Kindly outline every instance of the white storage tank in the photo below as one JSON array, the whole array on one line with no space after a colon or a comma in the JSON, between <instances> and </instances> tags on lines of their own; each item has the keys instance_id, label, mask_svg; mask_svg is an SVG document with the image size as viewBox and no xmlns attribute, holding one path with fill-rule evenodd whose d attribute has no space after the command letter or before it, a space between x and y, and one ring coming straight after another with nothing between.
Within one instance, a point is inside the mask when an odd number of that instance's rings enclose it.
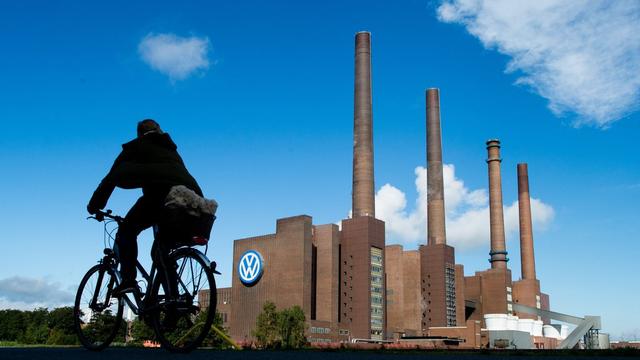
<instances>
[{"instance_id":1,"label":"white storage tank","mask_svg":"<svg viewBox=\"0 0 640 360\"><path fill-rule=\"evenodd\" d=\"M558 339L562 338L561 337L561 335L555 327L551 325L544 325L543 328L543 335L546 337Z\"/></svg>"},{"instance_id":2,"label":"white storage tank","mask_svg":"<svg viewBox=\"0 0 640 360\"><path fill-rule=\"evenodd\" d=\"M543 321L539 320L535 320L533 324L533 331L532 335L535 336L543 336Z\"/></svg>"},{"instance_id":3,"label":"white storage tank","mask_svg":"<svg viewBox=\"0 0 640 360\"><path fill-rule=\"evenodd\" d=\"M561 325L560 336L561 339L565 339L568 336L569 332L569 326L567 325Z\"/></svg>"},{"instance_id":4,"label":"white storage tank","mask_svg":"<svg viewBox=\"0 0 640 360\"><path fill-rule=\"evenodd\" d=\"M510 315L508 315L507 318L507 330L518 330L518 320L519 320L518 316Z\"/></svg>"},{"instance_id":5,"label":"white storage tank","mask_svg":"<svg viewBox=\"0 0 640 360\"><path fill-rule=\"evenodd\" d=\"M486 328L488 330L507 330L507 314L485 314L484 317Z\"/></svg>"},{"instance_id":6,"label":"white storage tank","mask_svg":"<svg viewBox=\"0 0 640 360\"><path fill-rule=\"evenodd\" d=\"M533 330L534 320L532 319L519 319L518 322L518 330L527 332L532 335L533 335Z\"/></svg>"}]
</instances>

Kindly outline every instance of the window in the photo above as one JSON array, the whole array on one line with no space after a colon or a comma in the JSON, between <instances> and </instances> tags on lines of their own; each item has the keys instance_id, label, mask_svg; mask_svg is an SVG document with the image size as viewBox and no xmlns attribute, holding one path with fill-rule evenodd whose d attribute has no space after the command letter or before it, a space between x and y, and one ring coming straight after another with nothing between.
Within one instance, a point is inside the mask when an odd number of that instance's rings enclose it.
<instances>
[{"instance_id":1,"label":"window","mask_svg":"<svg viewBox=\"0 0 640 360\"><path fill-rule=\"evenodd\" d=\"M383 283L384 279L383 256L383 250L372 246L370 250L370 314L371 338L377 340L382 340L382 335L384 328L384 316Z\"/></svg>"},{"instance_id":2,"label":"window","mask_svg":"<svg viewBox=\"0 0 640 360\"><path fill-rule=\"evenodd\" d=\"M455 282L455 266L452 264L445 264L445 296L446 312L447 326L456 326L456 305Z\"/></svg>"}]
</instances>

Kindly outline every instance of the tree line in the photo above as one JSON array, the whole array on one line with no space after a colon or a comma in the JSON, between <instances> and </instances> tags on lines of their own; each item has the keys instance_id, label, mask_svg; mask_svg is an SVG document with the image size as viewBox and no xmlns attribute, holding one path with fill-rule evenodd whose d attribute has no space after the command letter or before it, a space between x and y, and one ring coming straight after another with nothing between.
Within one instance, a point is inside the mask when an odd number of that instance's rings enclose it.
<instances>
[{"instance_id":1,"label":"tree line","mask_svg":"<svg viewBox=\"0 0 640 360\"><path fill-rule=\"evenodd\" d=\"M39 308L31 311L11 310L0 310L0 341L16 342L23 344L75 345L79 343L74 328L73 311L73 307L61 307L50 311L45 308Z\"/></svg>"},{"instance_id":2,"label":"tree line","mask_svg":"<svg viewBox=\"0 0 640 360\"><path fill-rule=\"evenodd\" d=\"M50 311L45 308L39 308L31 311L11 310L0 310L0 342L34 345L80 345L75 330L73 311L73 307L60 307ZM155 333L147 323L137 318L130 322L123 321L114 342L130 345L141 345L146 341L155 341ZM211 330L203 342L202 346L217 348L225 348L229 345L214 332ZM222 325L222 319L219 313L215 314L213 325L225 332ZM107 314L100 314L105 318L104 321L113 321L113 315ZM202 312L198 315L204 320L206 313ZM101 319L93 319L99 322Z\"/></svg>"}]
</instances>

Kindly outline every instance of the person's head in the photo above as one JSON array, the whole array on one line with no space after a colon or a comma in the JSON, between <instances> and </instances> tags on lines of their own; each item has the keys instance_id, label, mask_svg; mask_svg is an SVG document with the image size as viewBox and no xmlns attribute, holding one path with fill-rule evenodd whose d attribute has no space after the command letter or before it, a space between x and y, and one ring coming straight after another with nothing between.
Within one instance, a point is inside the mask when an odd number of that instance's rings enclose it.
<instances>
[{"instance_id":1,"label":"person's head","mask_svg":"<svg viewBox=\"0 0 640 360\"><path fill-rule=\"evenodd\" d=\"M155 120L151 119L145 119L137 123L137 137L139 138L147 134L152 133L157 133L161 134L163 133L159 125Z\"/></svg>"}]
</instances>

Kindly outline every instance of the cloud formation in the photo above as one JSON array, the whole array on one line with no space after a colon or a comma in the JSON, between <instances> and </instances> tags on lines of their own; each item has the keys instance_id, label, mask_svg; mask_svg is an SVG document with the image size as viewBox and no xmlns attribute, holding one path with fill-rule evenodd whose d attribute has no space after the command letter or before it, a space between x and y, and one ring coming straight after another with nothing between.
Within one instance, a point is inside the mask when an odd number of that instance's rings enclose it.
<instances>
[{"instance_id":1,"label":"cloud formation","mask_svg":"<svg viewBox=\"0 0 640 360\"><path fill-rule=\"evenodd\" d=\"M470 190L466 187L463 181L455 176L455 166L446 163L443 167L446 219L447 242L458 249L463 250L485 246L489 245L489 211L487 189ZM427 171L425 167L420 166L415 169L416 180L415 184L418 197L414 208L409 211L405 193L390 184L386 184L380 188L376 194L376 216L386 222L386 235L389 242L398 242L408 244L426 243L427 213ZM554 211L552 207L538 199L532 198L531 203L533 223L536 229L543 228L551 222L554 216ZM518 211L518 202L516 201L504 207L505 229L507 236L518 231L519 224Z\"/></svg>"},{"instance_id":2,"label":"cloud formation","mask_svg":"<svg viewBox=\"0 0 640 360\"><path fill-rule=\"evenodd\" d=\"M560 116L570 111L577 114L576 125L586 124L604 127L638 109L640 102L640 2L636 0L609 1L605 0L547 0L525 1L501 0L444 0L436 10L439 21L464 25L468 32L478 38L487 49L495 49L511 58L506 71L523 73L516 83L528 86L549 101L549 107L553 113Z\"/></svg>"},{"instance_id":3,"label":"cloud formation","mask_svg":"<svg viewBox=\"0 0 640 360\"><path fill-rule=\"evenodd\" d=\"M73 301L74 297L73 293L62 288L60 284L42 279L14 276L0 280L0 308L9 308L26 309L38 307L54 307L64 305L70 305Z\"/></svg>"},{"instance_id":4,"label":"cloud formation","mask_svg":"<svg viewBox=\"0 0 640 360\"><path fill-rule=\"evenodd\" d=\"M181 37L171 33L161 34L155 34L151 33L142 39L138 46L138 51L143 61L153 69L168 76L172 82L185 79L199 71L206 71L209 67L208 53L210 48L210 40L206 37L200 38L195 36L189 37Z\"/></svg>"}]
</instances>

